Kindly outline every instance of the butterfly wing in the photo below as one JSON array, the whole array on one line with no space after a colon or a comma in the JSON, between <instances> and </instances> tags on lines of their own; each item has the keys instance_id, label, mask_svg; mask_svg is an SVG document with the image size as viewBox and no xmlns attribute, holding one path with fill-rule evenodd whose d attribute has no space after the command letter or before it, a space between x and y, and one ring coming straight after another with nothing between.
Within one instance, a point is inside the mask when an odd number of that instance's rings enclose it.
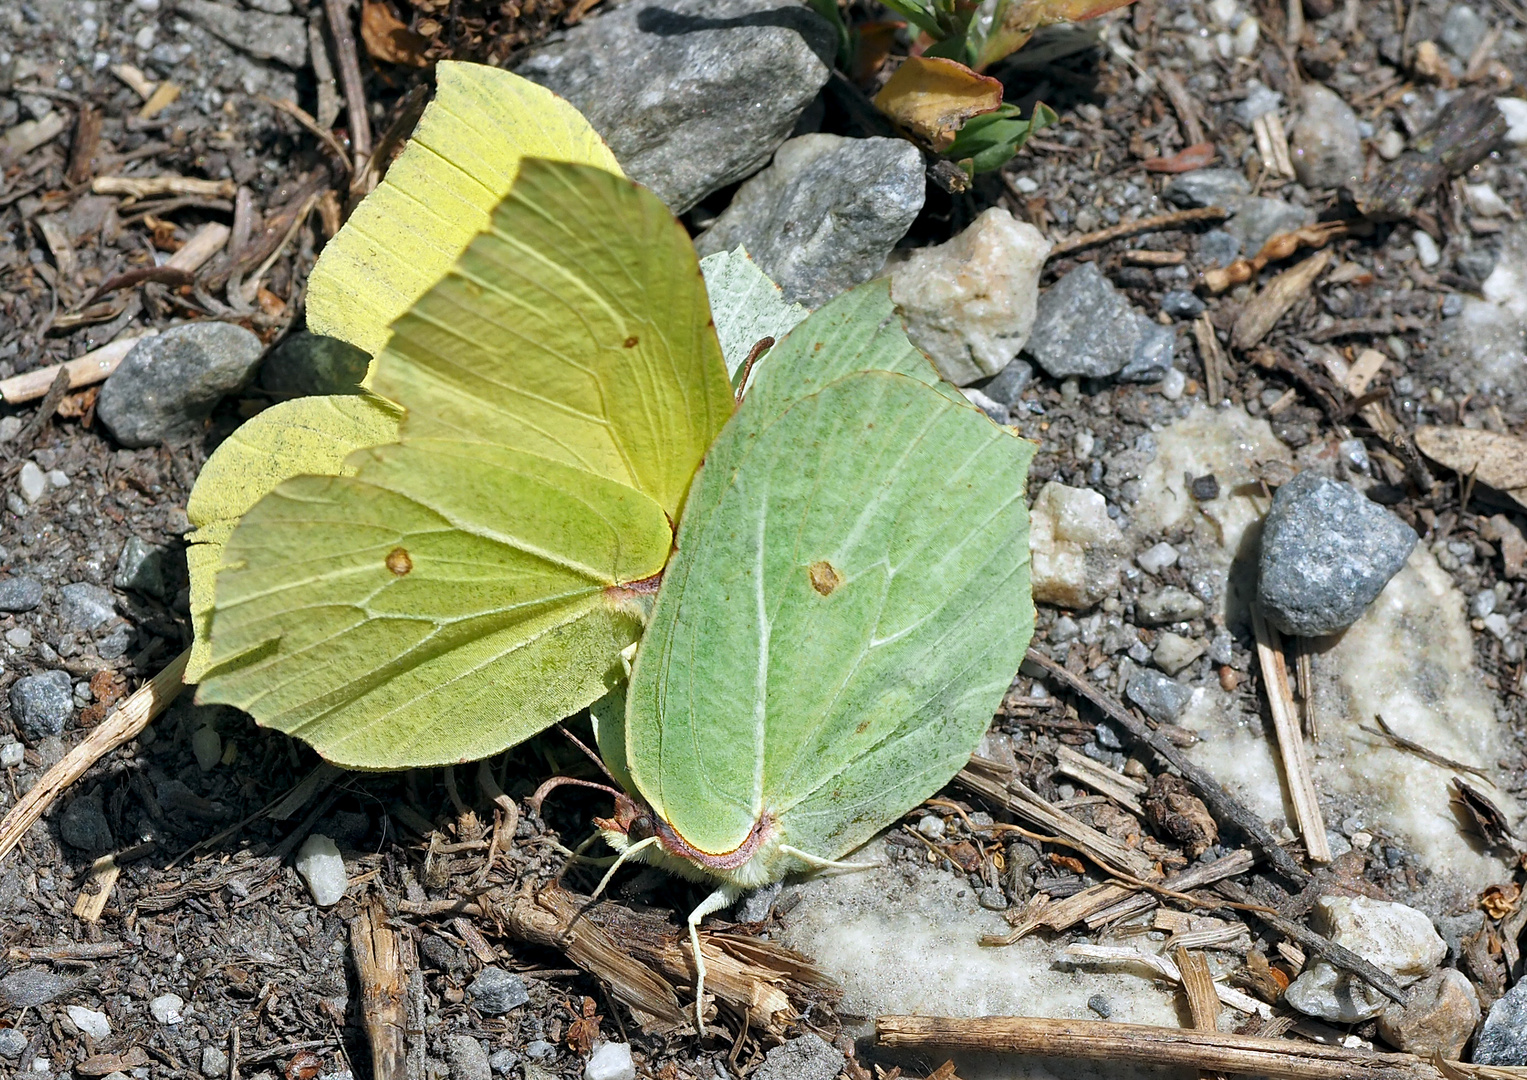
<instances>
[{"instance_id":1,"label":"butterfly wing","mask_svg":"<svg viewBox=\"0 0 1527 1080\"><path fill-rule=\"evenodd\" d=\"M798 399L762 425L745 423L751 396L706 459L632 677L626 715L627 765L640 792L692 846L714 854L736 849L762 813L776 816L790 844L829 859L843 855L948 780L972 751L1020 663L1032 629L1024 481L1033 446L923 382L895 372L859 370Z\"/></svg>"}]
</instances>

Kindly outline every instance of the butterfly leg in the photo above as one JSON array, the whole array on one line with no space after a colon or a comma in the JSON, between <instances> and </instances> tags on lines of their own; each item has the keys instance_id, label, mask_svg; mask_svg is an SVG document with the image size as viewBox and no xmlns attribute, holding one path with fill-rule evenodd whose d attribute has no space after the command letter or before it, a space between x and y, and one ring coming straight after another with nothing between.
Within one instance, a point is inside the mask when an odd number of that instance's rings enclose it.
<instances>
[{"instance_id":1,"label":"butterfly leg","mask_svg":"<svg viewBox=\"0 0 1527 1080\"><path fill-rule=\"evenodd\" d=\"M704 917L731 906L741 896L741 890L732 884L723 884L705 898L688 916L688 928L696 972L695 992L696 1002L696 1026L699 1037L703 1039L705 1032L703 1017L704 1005L704 987L706 970L700 947L698 927Z\"/></svg>"},{"instance_id":2,"label":"butterfly leg","mask_svg":"<svg viewBox=\"0 0 1527 1080\"><path fill-rule=\"evenodd\" d=\"M626 678L629 682L632 672L632 668L640 642L638 640L621 650L620 654L620 658Z\"/></svg>"},{"instance_id":3,"label":"butterfly leg","mask_svg":"<svg viewBox=\"0 0 1527 1080\"><path fill-rule=\"evenodd\" d=\"M614 875L623 864L644 850L657 844L657 837L653 836L638 842L624 849L619 855L601 880L591 896L591 900L601 895Z\"/></svg>"},{"instance_id":4,"label":"butterfly leg","mask_svg":"<svg viewBox=\"0 0 1527 1080\"><path fill-rule=\"evenodd\" d=\"M875 868L877 864L863 863L852 863L826 859L811 854L785 844L781 844L778 850L782 853L795 857L814 869L829 869L862 870Z\"/></svg>"}]
</instances>

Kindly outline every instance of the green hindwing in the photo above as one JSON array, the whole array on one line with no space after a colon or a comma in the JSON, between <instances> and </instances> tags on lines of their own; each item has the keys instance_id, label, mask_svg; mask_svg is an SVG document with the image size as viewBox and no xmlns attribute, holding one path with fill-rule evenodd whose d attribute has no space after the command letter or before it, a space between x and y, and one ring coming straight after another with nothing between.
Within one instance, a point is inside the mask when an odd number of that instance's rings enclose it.
<instances>
[{"instance_id":1,"label":"green hindwing","mask_svg":"<svg viewBox=\"0 0 1527 1080\"><path fill-rule=\"evenodd\" d=\"M687 843L712 855L735 850L765 814L779 823L785 843L820 858L838 859L949 780L973 750L1022 660L1033 626L1024 488L1033 446L986 419L938 380L893 320L882 283L854 291L810 317L768 356L738 414L719 437L698 477L627 692L623 760L638 791Z\"/></svg>"}]
</instances>

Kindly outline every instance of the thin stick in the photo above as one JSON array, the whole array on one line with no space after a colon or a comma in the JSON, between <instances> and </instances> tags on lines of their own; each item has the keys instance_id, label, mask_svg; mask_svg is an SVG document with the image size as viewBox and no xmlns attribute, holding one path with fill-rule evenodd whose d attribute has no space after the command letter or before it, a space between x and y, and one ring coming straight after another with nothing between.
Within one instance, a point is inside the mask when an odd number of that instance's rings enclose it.
<instances>
[{"instance_id":1,"label":"thin stick","mask_svg":"<svg viewBox=\"0 0 1527 1080\"><path fill-rule=\"evenodd\" d=\"M1174 952L1174 960L1179 971L1181 984L1188 1001L1194 1029L1201 1031L1217 1032L1220 998L1206 959L1202 952L1192 952L1179 944Z\"/></svg>"},{"instance_id":2,"label":"thin stick","mask_svg":"<svg viewBox=\"0 0 1527 1080\"><path fill-rule=\"evenodd\" d=\"M1486 771L1478 767L1465 764L1443 756L1394 732L1380 714L1375 714L1375 719L1382 730L1376 730L1359 724L1359 729L1367 733L1384 737L1397 747L1415 754L1432 763L1442 767L1475 775L1487 781L1491 779Z\"/></svg>"},{"instance_id":3,"label":"thin stick","mask_svg":"<svg viewBox=\"0 0 1527 1080\"><path fill-rule=\"evenodd\" d=\"M378 1080L402 1080L406 1077L407 1033L406 997L407 975L402 964L398 933L387 925L386 912L379 898L373 896L350 924L351 951L362 990L363 1019L371 1048L373 1076Z\"/></svg>"},{"instance_id":4,"label":"thin stick","mask_svg":"<svg viewBox=\"0 0 1527 1080\"><path fill-rule=\"evenodd\" d=\"M1155 72L1158 83L1166 95L1178 119L1184 146L1195 146L1205 142L1205 136L1192 99L1181 79L1173 72L1163 69Z\"/></svg>"},{"instance_id":5,"label":"thin stick","mask_svg":"<svg viewBox=\"0 0 1527 1080\"><path fill-rule=\"evenodd\" d=\"M1243 888L1234 882L1226 880L1214 885L1215 890L1233 901L1247 906L1243 908L1269 927L1340 969L1358 976L1392 1000L1403 1005L1408 1001L1407 994L1389 974L1354 952L1333 942L1305 926L1254 904L1254 898Z\"/></svg>"},{"instance_id":6,"label":"thin stick","mask_svg":"<svg viewBox=\"0 0 1527 1080\"><path fill-rule=\"evenodd\" d=\"M1200 357L1204 370L1208 402L1211 406L1218 405L1225 397L1225 372L1221 352L1214 328L1207 315L1203 315L1193 324L1193 330Z\"/></svg>"},{"instance_id":7,"label":"thin stick","mask_svg":"<svg viewBox=\"0 0 1527 1080\"><path fill-rule=\"evenodd\" d=\"M1307 1080L1444 1080L1447 1074L1427 1060L1411 1054L1382 1054L1300 1041L1099 1021L1006 1017L965 1019L913 1016L883 1016L876 1019L877 1040L881 1046L921 1051L934 1048L987 1053L1007 1053L1156 1066L1189 1068ZM1473 1066L1455 1064L1464 1075L1472 1074Z\"/></svg>"},{"instance_id":8,"label":"thin stick","mask_svg":"<svg viewBox=\"0 0 1527 1080\"><path fill-rule=\"evenodd\" d=\"M1064 954L1067 959L1111 964L1128 963L1146 966L1169 980L1188 987L1181 964L1167 957L1126 946L1101 946L1078 942L1067 946ZM1219 1002L1246 1014L1269 1018L1272 1014L1270 1007L1241 991L1215 983L1209 973L1205 962L1203 969L1204 984L1196 984L1191 993L1206 992L1208 1015L1217 1018ZM1215 1030L1214 1022L1199 1030ZM1203 959L1201 954L1196 954L1201 964Z\"/></svg>"},{"instance_id":9,"label":"thin stick","mask_svg":"<svg viewBox=\"0 0 1527 1080\"><path fill-rule=\"evenodd\" d=\"M1054 245L1047 259L1053 259L1087 248L1151 232L1165 231L1196 223L1218 221L1230 216L1228 211L1218 206L1179 211L1124 223L1081 235Z\"/></svg>"},{"instance_id":10,"label":"thin stick","mask_svg":"<svg viewBox=\"0 0 1527 1080\"><path fill-rule=\"evenodd\" d=\"M237 184L230 180L209 180L176 176L155 177L98 177L91 182L92 193L103 195L116 195L140 198L169 195L182 195L206 198L231 198L236 194Z\"/></svg>"},{"instance_id":11,"label":"thin stick","mask_svg":"<svg viewBox=\"0 0 1527 1080\"><path fill-rule=\"evenodd\" d=\"M322 127L317 120L294 102L287 99L274 99L261 95L259 99L294 118L298 123L321 141L324 145L338 160L347 173L351 170L352 166L342 145L332 132Z\"/></svg>"},{"instance_id":12,"label":"thin stick","mask_svg":"<svg viewBox=\"0 0 1527 1080\"><path fill-rule=\"evenodd\" d=\"M1255 854L1247 849L1239 849L1209 863L1197 865L1167 879L1163 884L1163 890L1168 895L1211 884L1247 871L1255 864ZM1115 922L1149 910L1160 903L1158 896L1150 892L1141 892L1090 916L1086 919L1089 929L1096 929L1104 924Z\"/></svg>"},{"instance_id":13,"label":"thin stick","mask_svg":"<svg viewBox=\"0 0 1527 1080\"><path fill-rule=\"evenodd\" d=\"M1286 781L1294 807L1296 820L1310 859L1319 863L1329 863L1332 857L1294 702L1278 633L1254 606L1253 623L1259 660L1267 692Z\"/></svg>"},{"instance_id":14,"label":"thin stick","mask_svg":"<svg viewBox=\"0 0 1527 1080\"><path fill-rule=\"evenodd\" d=\"M1129 733L1135 741L1146 745L1159 757L1179 772L1222 825L1229 824L1241 830L1264 854L1279 874L1302 885L1312 879L1281 846L1262 820L1237 800L1205 770L1193 763L1176 747L1116 701L1041 653L1031 648L1026 658L1076 693L1086 698Z\"/></svg>"},{"instance_id":15,"label":"thin stick","mask_svg":"<svg viewBox=\"0 0 1527 1080\"><path fill-rule=\"evenodd\" d=\"M183 688L182 677L191 652L187 650L169 663L159 674L128 697L111 717L96 727L57 764L46 773L0 822L0 861L11 852L57 797L103 756L135 737L176 698Z\"/></svg>"},{"instance_id":16,"label":"thin stick","mask_svg":"<svg viewBox=\"0 0 1527 1080\"><path fill-rule=\"evenodd\" d=\"M360 68L353 30L346 0L325 0L324 7L335 49L341 84L345 98L353 162L352 172L359 172L365 165L371 154L372 137L363 80Z\"/></svg>"}]
</instances>

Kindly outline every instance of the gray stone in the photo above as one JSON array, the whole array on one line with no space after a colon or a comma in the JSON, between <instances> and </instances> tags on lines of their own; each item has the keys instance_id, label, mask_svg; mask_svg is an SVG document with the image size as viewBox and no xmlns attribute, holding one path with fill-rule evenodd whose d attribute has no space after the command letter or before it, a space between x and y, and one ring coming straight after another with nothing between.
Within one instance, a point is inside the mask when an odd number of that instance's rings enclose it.
<instances>
[{"instance_id":1,"label":"gray stone","mask_svg":"<svg viewBox=\"0 0 1527 1080\"><path fill-rule=\"evenodd\" d=\"M585 1065L584 1080L636 1080L636 1072L629 1043L604 1043L596 1046Z\"/></svg>"},{"instance_id":2,"label":"gray stone","mask_svg":"<svg viewBox=\"0 0 1527 1080\"><path fill-rule=\"evenodd\" d=\"M13 723L25 741L34 743L43 738L61 735L66 720L73 714L72 686L68 673L61 671L49 671L21 678L10 689L9 696Z\"/></svg>"},{"instance_id":3,"label":"gray stone","mask_svg":"<svg viewBox=\"0 0 1527 1080\"><path fill-rule=\"evenodd\" d=\"M1205 310L1206 306L1205 302L1192 292L1185 290L1170 290L1162 295L1161 309L1170 316L1187 319L1195 318Z\"/></svg>"},{"instance_id":4,"label":"gray stone","mask_svg":"<svg viewBox=\"0 0 1527 1080\"><path fill-rule=\"evenodd\" d=\"M112 1033L109 1017L103 1012L76 1005L69 1005L65 1010L70 1020L82 1033L99 1042L109 1038Z\"/></svg>"},{"instance_id":5,"label":"gray stone","mask_svg":"<svg viewBox=\"0 0 1527 1080\"><path fill-rule=\"evenodd\" d=\"M0 611L18 613L32 610L40 604L43 596L43 586L39 581L26 577L11 577L0 582Z\"/></svg>"},{"instance_id":6,"label":"gray stone","mask_svg":"<svg viewBox=\"0 0 1527 1080\"><path fill-rule=\"evenodd\" d=\"M517 72L568 99L606 140L628 176L652 189L676 213L683 213L709 193L755 173L790 134L800 115L828 79L836 43L830 26L804 6L780 0L632 0L568 30L562 40L542 46L516 67Z\"/></svg>"},{"instance_id":7,"label":"gray stone","mask_svg":"<svg viewBox=\"0 0 1527 1080\"><path fill-rule=\"evenodd\" d=\"M744 184L712 226L695 240L702 256L745 246L757 265L782 288L786 300L814 308L876 274L921 209L926 189L922 154L906 140L883 138L853 139L835 135L811 134L792 139L780 147L771 166Z\"/></svg>"},{"instance_id":8,"label":"gray stone","mask_svg":"<svg viewBox=\"0 0 1527 1080\"><path fill-rule=\"evenodd\" d=\"M1099 378L1114 375L1125 381L1151 382L1159 380L1170 366L1175 340L1174 333L1139 314L1092 262L1084 263L1068 273L1041 294L1027 350L1047 373L1058 378L1077 376Z\"/></svg>"},{"instance_id":9,"label":"gray stone","mask_svg":"<svg viewBox=\"0 0 1527 1080\"><path fill-rule=\"evenodd\" d=\"M1238 240L1240 252L1249 257L1255 255L1271 236L1303 227L1311 220L1310 210L1289 204L1281 199L1262 197L1247 197L1237 202L1235 215L1224 225L1224 231Z\"/></svg>"},{"instance_id":10,"label":"gray stone","mask_svg":"<svg viewBox=\"0 0 1527 1080\"><path fill-rule=\"evenodd\" d=\"M124 622L96 641L95 646L97 655L103 660L112 660L124 656L133 641L133 631L130 625Z\"/></svg>"},{"instance_id":11,"label":"gray stone","mask_svg":"<svg viewBox=\"0 0 1527 1080\"><path fill-rule=\"evenodd\" d=\"M519 1054L512 1050L506 1049L500 1049L489 1056L490 1067L495 1075L508 1075L519 1062Z\"/></svg>"},{"instance_id":12,"label":"gray stone","mask_svg":"<svg viewBox=\"0 0 1527 1080\"><path fill-rule=\"evenodd\" d=\"M1243 173L1230 169L1201 169L1179 175L1166 185L1163 195L1166 200L1182 208L1195 208L1219 206L1228 210L1241 198L1250 194L1251 188Z\"/></svg>"},{"instance_id":13,"label":"gray stone","mask_svg":"<svg viewBox=\"0 0 1527 1080\"><path fill-rule=\"evenodd\" d=\"M556 1045L544 1039L536 1039L527 1044L525 1053L528 1057L538 1060L549 1060L554 1058L556 1054Z\"/></svg>"},{"instance_id":14,"label":"gray stone","mask_svg":"<svg viewBox=\"0 0 1527 1080\"><path fill-rule=\"evenodd\" d=\"M1018 404L1024 391L1033 380L1033 366L1022 359L1014 359L995 376L978 388L991 400L1010 408Z\"/></svg>"},{"instance_id":15,"label":"gray stone","mask_svg":"<svg viewBox=\"0 0 1527 1080\"><path fill-rule=\"evenodd\" d=\"M1132 675L1126 685L1125 694L1149 716L1161 723L1173 723L1182 717L1192 697L1193 690L1155 671L1141 670Z\"/></svg>"},{"instance_id":16,"label":"gray stone","mask_svg":"<svg viewBox=\"0 0 1527 1080\"><path fill-rule=\"evenodd\" d=\"M217 1047L208 1045L202 1048L200 1060L200 1073L209 1080L223 1080L228 1074L229 1058L227 1053Z\"/></svg>"},{"instance_id":17,"label":"gray stone","mask_svg":"<svg viewBox=\"0 0 1527 1080\"><path fill-rule=\"evenodd\" d=\"M1303 86L1300 97L1301 113L1290 134L1290 151L1296 175L1301 183L1311 188L1334 188L1357 181L1365 171L1361 129L1356 115L1348 104L1334 91L1318 83L1310 82Z\"/></svg>"},{"instance_id":18,"label":"gray stone","mask_svg":"<svg viewBox=\"0 0 1527 1080\"><path fill-rule=\"evenodd\" d=\"M264 349L257 335L237 325L220 322L198 322L174 327L160 335L140 340L102 387L97 404L97 415L122 445L135 448L194 436L223 396L245 385Z\"/></svg>"},{"instance_id":19,"label":"gray stone","mask_svg":"<svg viewBox=\"0 0 1527 1080\"><path fill-rule=\"evenodd\" d=\"M1204 646L1193 639L1170 632L1163 632L1158 637L1157 643L1152 653L1152 661L1171 677L1176 675L1204 654Z\"/></svg>"},{"instance_id":20,"label":"gray stone","mask_svg":"<svg viewBox=\"0 0 1527 1080\"><path fill-rule=\"evenodd\" d=\"M308 58L306 20L300 17L242 10L235 5L218 3L207 0L177 0L176 9L228 44L259 59L275 60L295 70L306 68Z\"/></svg>"},{"instance_id":21,"label":"gray stone","mask_svg":"<svg viewBox=\"0 0 1527 1080\"><path fill-rule=\"evenodd\" d=\"M739 922L747 923L760 922L768 918L783 888L783 882L776 882L753 890L745 895L738 903L734 911L734 917Z\"/></svg>"},{"instance_id":22,"label":"gray stone","mask_svg":"<svg viewBox=\"0 0 1527 1080\"><path fill-rule=\"evenodd\" d=\"M1489 31L1489 24L1471 6L1459 4L1450 8L1445 16L1439 36L1441 43L1459 59L1467 61Z\"/></svg>"},{"instance_id":23,"label":"gray stone","mask_svg":"<svg viewBox=\"0 0 1527 1080\"><path fill-rule=\"evenodd\" d=\"M300 331L289 335L269 353L261 363L257 378L259 386L278 398L359 393L361 382L366 374L370 358L364 351L340 339Z\"/></svg>"},{"instance_id":24,"label":"gray stone","mask_svg":"<svg viewBox=\"0 0 1527 1080\"><path fill-rule=\"evenodd\" d=\"M77 582L66 585L60 590L61 598L60 613L64 621L72 628L89 632L97 629L117 617L114 595L103 587L84 582Z\"/></svg>"},{"instance_id":25,"label":"gray stone","mask_svg":"<svg viewBox=\"0 0 1527 1080\"><path fill-rule=\"evenodd\" d=\"M1249 130L1257 118L1265 114L1278 111L1282 105L1284 95L1271 89L1257 79L1250 79L1247 84L1245 98L1235 106L1233 111L1236 120Z\"/></svg>"},{"instance_id":26,"label":"gray stone","mask_svg":"<svg viewBox=\"0 0 1527 1080\"><path fill-rule=\"evenodd\" d=\"M111 830L103 809L101 793L97 790L89 794L75 798L66 806L59 819L60 835L66 843L91 855L99 855L111 849L114 842Z\"/></svg>"},{"instance_id":27,"label":"gray stone","mask_svg":"<svg viewBox=\"0 0 1527 1080\"><path fill-rule=\"evenodd\" d=\"M753 1076L753 1080L834 1080L846 1063L845 1055L818 1035L808 1033L771 1049L766 1055L765 1062Z\"/></svg>"},{"instance_id":28,"label":"gray stone","mask_svg":"<svg viewBox=\"0 0 1527 1080\"><path fill-rule=\"evenodd\" d=\"M452 1080L491 1080L492 1070L488 1055L477 1038L462 1034L448 1036L446 1051Z\"/></svg>"},{"instance_id":29,"label":"gray stone","mask_svg":"<svg viewBox=\"0 0 1527 1080\"><path fill-rule=\"evenodd\" d=\"M0 1032L0 1058L15 1060L26 1050L29 1040L20 1030L13 1028L2 1028Z\"/></svg>"},{"instance_id":30,"label":"gray stone","mask_svg":"<svg viewBox=\"0 0 1527 1080\"><path fill-rule=\"evenodd\" d=\"M483 969L467 988L476 1009L486 1015L495 1016L502 1015L528 1002L529 994L522 977L491 966Z\"/></svg>"},{"instance_id":31,"label":"gray stone","mask_svg":"<svg viewBox=\"0 0 1527 1080\"><path fill-rule=\"evenodd\" d=\"M1527 1066L1527 982L1519 982L1492 1006L1476 1037L1472 1060L1474 1064L1501 1066Z\"/></svg>"},{"instance_id":32,"label":"gray stone","mask_svg":"<svg viewBox=\"0 0 1527 1080\"><path fill-rule=\"evenodd\" d=\"M1196 596L1180 587L1168 586L1144 595L1136 602L1136 617L1139 623L1146 626L1156 626L1198 618L1205 612L1204 603Z\"/></svg>"},{"instance_id":33,"label":"gray stone","mask_svg":"<svg viewBox=\"0 0 1527 1080\"><path fill-rule=\"evenodd\" d=\"M1207 267L1224 267L1229 265L1240 255L1241 245L1237 237L1222 229L1214 229L1205 232L1198 239L1197 252L1200 262Z\"/></svg>"},{"instance_id":34,"label":"gray stone","mask_svg":"<svg viewBox=\"0 0 1527 1080\"><path fill-rule=\"evenodd\" d=\"M46 971L35 969L28 969L9 974L0 980L0 1000L10 1009L16 1010L43 1005L55 1000L72 989L75 981Z\"/></svg>"},{"instance_id":35,"label":"gray stone","mask_svg":"<svg viewBox=\"0 0 1527 1080\"><path fill-rule=\"evenodd\" d=\"M1449 1060L1459 1060L1466 1044L1478 1023L1480 1007L1477 993L1467 977L1455 969L1445 969L1429 976L1409 990L1409 1001L1404 1006L1392 1002L1386 1005L1379 1019L1379 1030L1382 1037L1397 1049L1430 1058L1434 1052Z\"/></svg>"},{"instance_id":36,"label":"gray stone","mask_svg":"<svg viewBox=\"0 0 1527 1080\"><path fill-rule=\"evenodd\" d=\"M1304 636L1320 636L1338 632L1354 623L1408 558L1418 539L1408 525L1349 486L1305 471L1277 490L1263 528L1258 583L1260 602L1269 619L1283 632Z\"/></svg>"},{"instance_id":37,"label":"gray stone","mask_svg":"<svg viewBox=\"0 0 1527 1080\"><path fill-rule=\"evenodd\" d=\"M171 553L163 546L151 544L134 535L126 541L119 556L112 583L118 588L129 589L163 599L168 599L168 565Z\"/></svg>"}]
</instances>

